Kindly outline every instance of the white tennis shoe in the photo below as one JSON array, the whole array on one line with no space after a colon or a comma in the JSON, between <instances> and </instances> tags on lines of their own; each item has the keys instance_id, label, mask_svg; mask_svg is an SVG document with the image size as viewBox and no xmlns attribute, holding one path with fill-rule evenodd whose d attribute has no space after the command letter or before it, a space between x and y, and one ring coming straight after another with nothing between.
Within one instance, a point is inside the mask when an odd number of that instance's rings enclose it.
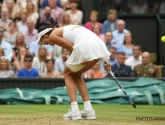
<instances>
[{"instance_id":1,"label":"white tennis shoe","mask_svg":"<svg viewBox=\"0 0 165 125\"><path fill-rule=\"evenodd\" d=\"M81 112L82 119L93 120L97 119L96 118L95 110L93 108L91 111L87 111L84 109L82 109Z\"/></svg>"},{"instance_id":2,"label":"white tennis shoe","mask_svg":"<svg viewBox=\"0 0 165 125\"><path fill-rule=\"evenodd\" d=\"M63 117L64 120L80 120L81 118L81 114L79 110L75 112L74 112L70 109L69 108L67 115L66 113Z\"/></svg>"}]
</instances>

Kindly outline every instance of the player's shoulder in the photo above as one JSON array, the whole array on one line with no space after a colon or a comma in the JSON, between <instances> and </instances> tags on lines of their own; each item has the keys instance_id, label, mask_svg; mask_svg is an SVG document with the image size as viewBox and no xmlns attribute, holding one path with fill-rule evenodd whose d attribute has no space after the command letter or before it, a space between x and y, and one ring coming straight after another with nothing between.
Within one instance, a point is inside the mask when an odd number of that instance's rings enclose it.
<instances>
[{"instance_id":1,"label":"player's shoulder","mask_svg":"<svg viewBox=\"0 0 165 125\"><path fill-rule=\"evenodd\" d=\"M62 37L63 35L63 27L58 27L60 28L54 28L54 29L50 35L50 38L54 38L56 36Z\"/></svg>"}]
</instances>

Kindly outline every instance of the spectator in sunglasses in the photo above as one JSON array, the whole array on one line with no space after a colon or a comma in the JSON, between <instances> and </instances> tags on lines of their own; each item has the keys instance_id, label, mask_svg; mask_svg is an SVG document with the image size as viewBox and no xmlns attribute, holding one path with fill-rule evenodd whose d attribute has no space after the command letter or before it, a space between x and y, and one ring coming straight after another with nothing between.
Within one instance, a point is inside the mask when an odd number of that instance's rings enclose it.
<instances>
[{"instance_id":1,"label":"spectator in sunglasses","mask_svg":"<svg viewBox=\"0 0 165 125\"><path fill-rule=\"evenodd\" d=\"M39 73L36 69L32 68L32 66L33 56L29 54L26 54L24 58L24 64L25 68L22 68L22 69L18 71L18 78L34 78L39 77Z\"/></svg>"}]
</instances>

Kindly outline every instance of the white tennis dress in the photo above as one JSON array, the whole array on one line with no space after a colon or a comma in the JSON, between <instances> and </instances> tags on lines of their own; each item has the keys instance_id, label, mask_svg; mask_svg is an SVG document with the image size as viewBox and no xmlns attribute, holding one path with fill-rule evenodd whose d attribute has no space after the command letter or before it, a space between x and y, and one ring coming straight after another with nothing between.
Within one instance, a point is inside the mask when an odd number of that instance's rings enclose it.
<instances>
[{"instance_id":1,"label":"white tennis dress","mask_svg":"<svg viewBox=\"0 0 165 125\"><path fill-rule=\"evenodd\" d=\"M100 59L100 61L96 64L99 64L109 59L109 57L111 54L107 49L104 42L96 35L91 31L87 29L84 27L77 25L67 25L69 26L64 26L63 34L63 38L70 42L74 44L73 49L73 50L66 63L73 65L81 64L82 63L87 61L91 61L95 59Z\"/></svg>"}]
</instances>

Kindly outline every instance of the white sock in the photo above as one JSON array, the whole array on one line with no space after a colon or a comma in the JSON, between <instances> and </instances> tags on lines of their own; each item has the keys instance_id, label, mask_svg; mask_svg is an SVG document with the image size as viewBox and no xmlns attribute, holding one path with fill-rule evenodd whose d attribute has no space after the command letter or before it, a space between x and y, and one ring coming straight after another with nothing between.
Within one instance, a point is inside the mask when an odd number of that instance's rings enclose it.
<instances>
[{"instance_id":1,"label":"white sock","mask_svg":"<svg viewBox=\"0 0 165 125\"><path fill-rule=\"evenodd\" d=\"M78 103L76 102L71 102L71 108L73 112L75 112L79 110Z\"/></svg>"},{"instance_id":2,"label":"white sock","mask_svg":"<svg viewBox=\"0 0 165 125\"><path fill-rule=\"evenodd\" d=\"M93 109L91 104L90 101L86 101L85 103L84 101L84 109L87 111L91 111Z\"/></svg>"}]
</instances>

